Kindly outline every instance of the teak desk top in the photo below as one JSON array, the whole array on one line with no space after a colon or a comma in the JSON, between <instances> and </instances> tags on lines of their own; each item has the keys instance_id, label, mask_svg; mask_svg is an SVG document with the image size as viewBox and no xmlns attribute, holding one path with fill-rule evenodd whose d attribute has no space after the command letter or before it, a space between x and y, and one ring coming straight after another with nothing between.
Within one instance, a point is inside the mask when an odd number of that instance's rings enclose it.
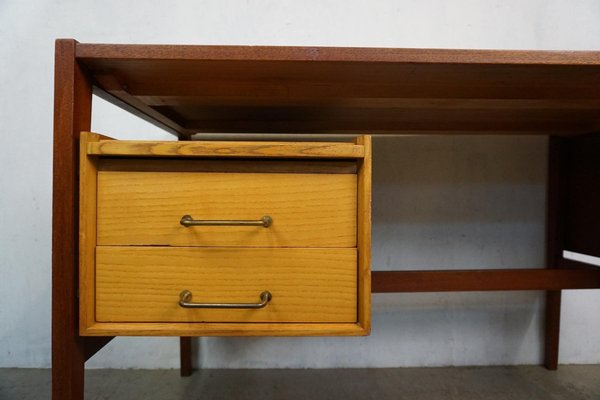
<instances>
[{"instance_id":1,"label":"teak desk top","mask_svg":"<svg viewBox=\"0 0 600 400\"><path fill-rule=\"evenodd\" d=\"M183 138L198 132L323 133L428 134L464 133L479 134L577 134L600 130L600 52L582 51L527 51L298 47L76 44L75 56L93 78L99 94L125 102L135 113L166 127Z\"/></svg>"}]
</instances>

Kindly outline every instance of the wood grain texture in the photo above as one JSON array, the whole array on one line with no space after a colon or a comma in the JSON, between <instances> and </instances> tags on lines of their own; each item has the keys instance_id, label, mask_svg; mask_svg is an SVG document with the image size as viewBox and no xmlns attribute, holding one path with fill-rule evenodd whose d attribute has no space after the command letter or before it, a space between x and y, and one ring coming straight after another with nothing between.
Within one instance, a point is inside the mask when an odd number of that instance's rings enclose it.
<instances>
[{"instance_id":1,"label":"wood grain texture","mask_svg":"<svg viewBox=\"0 0 600 400\"><path fill-rule=\"evenodd\" d=\"M112 337L94 338L83 338L78 335L78 303L77 299L78 277L78 253L77 249L78 237L78 184L79 132L90 130L91 112L91 83L80 66L75 60L75 50L76 42L72 40L57 40L55 50L54 102L53 180L52 227L52 400L83 400L84 362L110 341Z\"/></svg>"},{"instance_id":2,"label":"wood grain texture","mask_svg":"<svg viewBox=\"0 0 600 400\"><path fill-rule=\"evenodd\" d=\"M580 269L485 269L481 270L448 270L416 271L372 271L372 293L411 292L479 291L543 290L580 289L593 289L600 288L600 270Z\"/></svg>"},{"instance_id":3,"label":"wood grain texture","mask_svg":"<svg viewBox=\"0 0 600 400\"><path fill-rule=\"evenodd\" d=\"M116 156L147 157L237 157L264 158L262 157L301 158L363 158L363 147L349 143L327 142L226 142L191 141L185 142L163 141L103 141L88 144L88 154L93 155Z\"/></svg>"},{"instance_id":4,"label":"wood grain texture","mask_svg":"<svg viewBox=\"0 0 600 400\"><path fill-rule=\"evenodd\" d=\"M173 172L218 172L241 173L301 173L324 174L357 174L357 169L356 161L334 160L279 160L261 159L259 163L254 159L192 159L177 159L137 158L101 157L99 161L98 170L104 171Z\"/></svg>"},{"instance_id":5,"label":"wood grain texture","mask_svg":"<svg viewBox=\"0 0 600 400\"><path fill-rule=\"evenodd\" d=\"M96 321L101 322L297 322L311 323L320 322L355 323L357 318L357 290L356 249L264 249L125 247L99 246L96 251ZM257 303L261 292L268 290L274 298L262 309L192 309L179 307L179 293L184 290L190 290L193 294L192 302L215 303Z\"/></svg>"},{"instance_id":6,"label":"wood grain texture","mask_svg":"<svg viewBox=\"0 0 600 400\"><path fill-rule=\"evenodd\" d=\"M99 59L130 60L142 59L147 60L164 60L185 61L202 60L211 61L222 60L245 61L291 61L316 62L396 63L469 64L484 65L497 64L540 65L600 65L600 51L551 51L439 49L332 47L272 46L208 46L186 45L144 45L122 44L99 44L77 43L76 57L85 60Z\"/></svg>"},{"instance_id":7,"label":"wood grain texture","mask_svg":"<svg viewBox=\"0 0 600 400\"><path fill-rule=\"evenodd\" d=\"M100 171L98 179L98 245L230 246L325 247L356 247L356 203L357 183L356 175L342 174L167 173L123 172ZM185 215L190 215L196 219L221 220L257 220L266 215L272 216L273 224L268 228L252 226L209 226L185 227L180 225L180 218Z\"/></svg>"},{"instance_id":8,"label":"wood grain texture","mask_svg":"<svg viewBox=\"0 0 600 400\"><path fill-rule=\"evenodd\" d=\"M108 335L129 336L253 336L293 337L310 336L363 336L369 334L357 323L224 323L204 323L200 322L188 323L109 323L99 322L86 330L86 336L104 336Z\"/></svg>"},{"instance_id":9,"label":"wood grain texture","mask_svg":"<svg viewBox=\"0 0 600 400\"><path fill-rule=\"evenodd\" d=\"M114 45L80 44L77 49L78 56L98 82L100 90L111 91L138 110L138 115L156 114L180 127L186 135L196 132L338 133L407 133L416 134L439 133L560 134L569 135L597 131L600 126L600 95L594 87L600 76L600 52L576 52L350 48L313 47Z\"/></svg>"},{"instance_id":10,"label":"wood grain texture","mask_svg":"<svg viewBox=\"0 0 600 400\"><path fill-rule=\"evenodd\" d=\"M87 143L111 139L104 136L88 132L81 132L79 149L80 153L79 160L79 274L79 330L83 331L95 322L95 252L97 233L97 167L98 161L96 157L87 157Z\"/></svg>"},{"instance_id":11,"label":"wood grain texture","mask_svg":"<svg viewBox=\"0 0 600 400\"><path fill-rule=\"evenodd\" d=\"M357 238L358 260L358 295L359 299L358 310L358 320L365 330L369 332L371 327L371 201L372 183L371 179L372 175L372 145L371 136L365 135L357 138L356 143L364 147L365 154L364 158L358 161L357 214Z\"/></svg>"},{"instance_id":12,"label":"wood grain texture","mask_svg":"<svg viewBox=\"0 0 600 400\"><path fill-rule=\"evenodd\" d=\"M87 326L91 326L95 321L95 254L97 227L96 205L97 191L97 159L93 157L88 157L86 149L89 142L101 140L98 134L87 132L82 132L80 137L79 172L79 332L84 331Z\"/></svg>"},{"instance_id":13,"label":"wood grain texture","mask_svg":"<svg viewBox=\"0 0 600 400\"><path fill-rule=\"evenodd\" d=\"M53 177L52 252L52 400L83 400L84 363L86 359L84 340L77 336L78 305L76 300L77 284L77 253L76 246L78 233L77 216L77 159L78 149L76 145L80 130L89 130L91 111L91 85L75 61L75 42L71 40L56 41L55 56L54 114Z\"/></svg>"}]
</instances>

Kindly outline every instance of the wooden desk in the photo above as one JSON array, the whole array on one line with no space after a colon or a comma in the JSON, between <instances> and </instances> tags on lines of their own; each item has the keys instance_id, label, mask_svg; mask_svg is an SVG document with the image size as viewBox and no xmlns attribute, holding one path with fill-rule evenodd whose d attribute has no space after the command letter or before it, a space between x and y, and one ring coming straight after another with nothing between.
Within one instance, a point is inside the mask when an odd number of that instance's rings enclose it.
<instances>
[{"instance_id":1,"label":"wooden desk","mask_svg":"<svg viewBox=\"0 0 600 400\"><path fill-rule=\"evenodd\" d=\"M53 400L82 399L84 362L110 341L111 337L81 337L78 333L78 147L80 132L90 130L93 93L171 132L181 140L189 140L194 133L227 132L247 133L384 134L537 134L550 136L546 252L546 269L373 272L372 292L393 292L516 290L546 290L546 368L557 369L558 357L561 289L600 288L600 269L562 258L563 249L600 257L600 52L497 51L286 47L165 46L80 44L73 40L56 41L55 86L53 218L53 320L52 326ZM190 373L189 339L182 338L182 372Z\"/></svg>"}]
</instances>

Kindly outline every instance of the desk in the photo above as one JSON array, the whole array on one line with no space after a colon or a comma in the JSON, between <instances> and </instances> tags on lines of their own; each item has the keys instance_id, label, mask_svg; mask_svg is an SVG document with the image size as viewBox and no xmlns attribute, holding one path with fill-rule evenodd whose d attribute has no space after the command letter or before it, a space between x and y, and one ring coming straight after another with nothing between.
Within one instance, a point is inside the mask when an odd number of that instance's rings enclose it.
<instances>
[{"instance_id":1,"label":"desk","mask_svg":"<svg viewBox=\"0 0 600 400\"><path fill-rule=\"evenodd\" d=\"M109 337L83 337L78 334L78 151L80 132L90 130L93 93L173 133L181 140L190 140L193 134L218 132L249 133L342 134L533 134L550 136L546 247L546 269L372 272L372 292L396 292L516 290L547 290L545 367L556 370L558 359L561 289L600 288L600 269L563 258L563 249L600 257L600 52L575 52L288 47L125 45L80 44L73 40L56 41L54 142L52 342L53 400L82 399L84 362L113 338ZM189 338L182 338L182 371L189 372Z\"/></svg>"}]
</instances>

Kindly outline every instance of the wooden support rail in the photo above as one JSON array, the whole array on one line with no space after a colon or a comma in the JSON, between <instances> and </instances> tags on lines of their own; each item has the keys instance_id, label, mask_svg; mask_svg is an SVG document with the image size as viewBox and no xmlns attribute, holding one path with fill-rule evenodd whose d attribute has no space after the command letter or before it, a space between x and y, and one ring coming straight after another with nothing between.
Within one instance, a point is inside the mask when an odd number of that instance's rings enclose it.
<instances>
[{"instance_id":1,"label":"wooden support rail","mask_svg":"<svg viewBox=\"0 0 600 400\"><path fill-rule=\"evenodd\" d=\"M210 141L125 141L108 140L88 144L88 155L143 157L206 157L221 158L227 157L268 158L278 157L287 158L317 158L352 159L364 157L364 146L351 143L331 142L243 142L239 141L234 144L230 142Z\"/></svg>"},{"instance_id":2,"label":"wooden support rail","mask_svg":"<svg viewBox=\"0 0 600 400\"><path fill-rule=\"evenodd\" d=\"M372 271L372 293L407 292L434 292L457 291L493 291L587 289L600 288L600 269L489 269L485 270L406 271Z\"/></svg>"}]
</instances>

